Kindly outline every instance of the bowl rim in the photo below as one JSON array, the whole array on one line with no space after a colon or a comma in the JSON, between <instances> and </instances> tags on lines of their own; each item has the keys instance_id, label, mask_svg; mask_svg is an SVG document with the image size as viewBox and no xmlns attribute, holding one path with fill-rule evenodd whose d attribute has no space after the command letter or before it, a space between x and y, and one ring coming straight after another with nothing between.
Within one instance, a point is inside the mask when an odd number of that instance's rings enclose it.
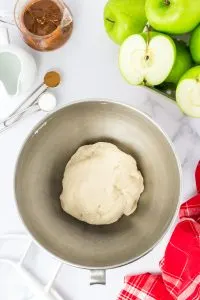
<instances>
[{"instance_id":1,"label":"bowl rim","mask_svg":"<svg viewBox=\"0 0 200 300\"><path fill-rule=\"evenodd\" d=\"M51 256L61 262L70 266L93 271L94 270L104 270L104 271L124 266L134 262L143 257L152 251L162 240L165 236L172 228L178 215L179 208L181 201L183 189L182 182L182 167L174 146L172 142L167 134L151 117L151 116L129 104L124 103L119 101L112 100L108 98L100 98L86 98L79 100L71 101L67 103L61 105L56 109L47 115L34 125L29 134L25 138L18 152L17 157L15 164L13 181L15 202L16 207L18 215L22 223L32 239L34 243L44 250ZM22 216L18 205L16 191L16 180L19 160L23 149L28 141L35 132L43 127L45 122L53 115L59 111L71 106L83 103L92 103L111 104L115 104L132 110L145 118L153 124L161 133L164 137L168 143L174 155L177 165L178 170L180 187L179 188L179 195L175 211L168 225L160 237L151 247L141 254L122 263L102 267L86 266L73 263L62 258L58 256L43 246L34 236L25 223Z\"/></svg>"}]
</instances>

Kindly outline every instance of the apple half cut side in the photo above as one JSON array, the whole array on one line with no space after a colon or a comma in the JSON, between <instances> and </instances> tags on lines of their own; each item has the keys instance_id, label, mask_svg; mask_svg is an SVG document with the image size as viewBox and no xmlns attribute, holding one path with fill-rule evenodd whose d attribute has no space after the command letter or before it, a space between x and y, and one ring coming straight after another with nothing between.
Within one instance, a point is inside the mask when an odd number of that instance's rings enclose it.
<instances>
[{"instance_id":1,"label":"apple half cut side","mask_svg":"<svg viewBox=\"0 0 200 300\"><path fill-rule=\"evenodd\" d=\"M186 115L194 117L200 117L200 66L196 66L187 71L182 77L179 82L176 92L176 100L181 109Z\"/></svg>"},{"instance_id":2,"label":"apple half cut side","mask_svg":"<svg viewBox=\"0 0 200 300\"><path fill-rule=\"evenodd\" d=\"M167 35L155 32L147 32L139 34L135 34L127 38L123 43L120 48L119 59L119 64L120 70L123 76L130 84L135 85L145 85L152 86L161 84L168 76L171 71L175 61L176 57L176 47L174 41Z\"/></svg>"}]
</instances>

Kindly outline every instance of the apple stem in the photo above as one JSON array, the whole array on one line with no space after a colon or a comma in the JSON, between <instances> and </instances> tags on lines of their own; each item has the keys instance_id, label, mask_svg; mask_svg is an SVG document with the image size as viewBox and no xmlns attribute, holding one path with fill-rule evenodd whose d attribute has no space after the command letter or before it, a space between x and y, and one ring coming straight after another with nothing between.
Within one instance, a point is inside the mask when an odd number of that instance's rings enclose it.
<instances>
[{"instance_id":1,"label":"apple stem","mask_svg":"<svg viewBox=\"0 0 200 300\"><path fill-rule=\"evenodd\" d=\"M108 18L106 18L106 20L112 23L116 23L113 21Z\"/></svg>"},{"instance_id":2,"label":"apple stem","mask_svg":"<svg viewBox=\"0 0 200 300\"><path fill-rule=\"evenodd\" d=\"M146 25L147 31L147 37L146 50L146 54L148 52L148 48L150 41L150 33L151 29L149 25ZM148 53L145 58L147 61L149 58Z\"/></svg>"},{"instance_id":3,"label":"apple stem","mask_svg":"<svg viewBox=\"0 0 200 300\"><path fill-rule=\"evenodd\" d=\"M170 4L170 0L164 0L165 5L169 6Z\"/></svg>"}]
</instances>

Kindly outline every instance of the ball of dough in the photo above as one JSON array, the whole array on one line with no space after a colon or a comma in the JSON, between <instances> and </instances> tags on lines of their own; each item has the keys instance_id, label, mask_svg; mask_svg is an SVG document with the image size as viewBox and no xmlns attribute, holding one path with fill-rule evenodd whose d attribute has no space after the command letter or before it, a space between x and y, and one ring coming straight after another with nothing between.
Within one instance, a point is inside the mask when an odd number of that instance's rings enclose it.
<instances>
[{"instance_id":1,"label":"ball of dough","mask_svg":"<svg viewBox=\"0 0 200 300\"><path fill-rule=\"evenodd\" d=\"M143 178L137 167L135 159L131 156L123 152L111 143L100 142L92 145L86 145L79 148L76 153L72 156L65 169L63 181L63 190L60 197L63 210L74 217L82 221L95 225L110 224L115 222L124 214L128 216L136 210L139 198L144 189Z\"/></svg>"}]
</instances>

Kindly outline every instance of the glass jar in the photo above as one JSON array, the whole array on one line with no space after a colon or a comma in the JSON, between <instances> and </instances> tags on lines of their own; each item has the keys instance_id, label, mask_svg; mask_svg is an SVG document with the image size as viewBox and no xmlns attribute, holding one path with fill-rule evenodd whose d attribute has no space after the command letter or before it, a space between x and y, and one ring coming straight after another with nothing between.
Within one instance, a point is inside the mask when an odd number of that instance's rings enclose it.
<instances>
[{"instance_id":1,"label":"glass jar","mask_svg":"<svg viewBox=\"0 0 200 300\"><path fill-rule=\"evenodd\" d=\"M68 40L71 35L73 27L73 22L72 15L69 9L66 5L62 0L17 0L14 13L15 19L16 24L21 32L24 40L29 46L36 50L43 51L48 51L56 49L62 46Z\"/></svg>"}]
</instances>

